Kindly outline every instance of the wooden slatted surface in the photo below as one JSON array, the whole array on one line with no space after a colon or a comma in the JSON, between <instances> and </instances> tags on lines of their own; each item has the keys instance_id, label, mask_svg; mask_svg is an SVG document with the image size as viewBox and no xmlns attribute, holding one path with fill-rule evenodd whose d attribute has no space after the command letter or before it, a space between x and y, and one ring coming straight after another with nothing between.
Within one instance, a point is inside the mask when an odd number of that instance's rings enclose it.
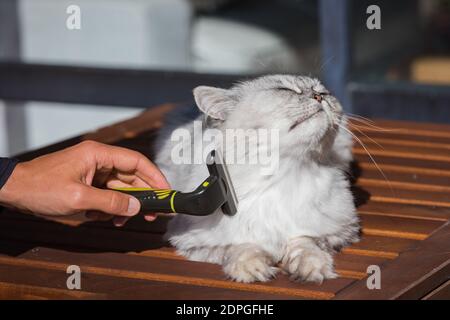
<instances>
[{"instance_id":1,"label":"wooden slatted surface","mask_svg":"<svg viewBox=\"0 0 450 320\"><path fill-rule=\"evenodd\" d=\"M450 257L450 126L378 120L374 122L353 121L351 127L357 138L362 141L377 163L373 163L364 148L355 143L354 152L356 160L352 171L354 183L353 188L363 229L362 241L345 249L335 257L335 265L340 278L326 281L322 285L291 283L284 274L269 283L244 284L228 281L218 265L186 261L161 239L170 217L160 217L155 223L147 223L140 217L133 218L124 228L115 228L108 222L89 222L81 215L50 220L6 210L0 213L0 299L18 298L33 299L96 299L115 298L138 299L280 299L420 298L432 299L448 296L448 288ZM174 106L165 105L152 109L135 118L44 149L21 155L22 159L28 159L88 139L125 146L152 156L151 143L157 129L163 125L162 116ZM82 271L82 291L71 291L66 288L66 267L74 264L80 266ZM382 273L382 290L368 290L366 286L367 268L370 264L380 266Z\"/></svg>"}]
</instances>

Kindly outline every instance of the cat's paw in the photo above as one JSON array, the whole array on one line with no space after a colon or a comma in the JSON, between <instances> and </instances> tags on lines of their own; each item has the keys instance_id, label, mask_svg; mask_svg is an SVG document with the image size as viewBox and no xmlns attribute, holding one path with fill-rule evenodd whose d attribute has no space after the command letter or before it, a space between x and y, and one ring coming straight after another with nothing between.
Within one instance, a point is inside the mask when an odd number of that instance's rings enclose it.
<instances>
[{"instance_id":1,"label":"cat's paw","mask_svg":"<svg viewBox=\"0 0 450 320\"><path fill-rule=\"evenodd\" d=\"M322 250L318 247L307 247L305 248L297 248L297 250L290 251L283 257L282 264L282 268L289 274L291 281L309 281L318 283L322 283L326 279L332 279L337 277L337 275L334 271L332 256L327 252Z\"/></svg>"},{"instance_id":2,"label":"cat's paw","mask_svg":"<svg viewBox=\"0 0 450 320\"><path fill-rule=\"evenodd\" d=\"M249 247L244 249L240 248L236 248L228 257L223 266L224 271L227 276L234 281L248 283L258 281L264 282L273 279L277 272L279 270L273 266L274 262L272 258L268 253L261 249L253 247Z\"/></svg>"}]
</instances>

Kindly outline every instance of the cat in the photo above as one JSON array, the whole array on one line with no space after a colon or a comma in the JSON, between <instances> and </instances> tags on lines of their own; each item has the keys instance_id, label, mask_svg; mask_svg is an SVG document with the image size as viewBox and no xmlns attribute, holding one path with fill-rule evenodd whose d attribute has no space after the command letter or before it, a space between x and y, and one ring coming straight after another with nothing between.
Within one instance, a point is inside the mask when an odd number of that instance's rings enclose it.
<instances>
[{"instance_id":1,"label":"cat","mask_svg":"<svg viewBox=\"0 0 450 320\"><path fill-rule=\"evenodd\" d=\"M165 236L180 254L191 260L220 264L228 278L240 282L269 281L280 271L288 274L291 280L319 282L337 277L333 264L333 254L345 246L358 241L360 227L346 171L352 158L352 137L347 128L347 119L339 102L318 80L304 76L282 75L269 75L236 84L229 89L201 86L193 90L194 97L201 114L197 120L203 120L204 128L214 128L222 132L228 129L277 129L279 136L279 156L277 169L271 174L262 175L258 164L246 164L226 163L239 202L237 214L233 216L224 215L220 209L208 216L177 215L170 221ZM181 124L176 122L167 126L157 140L158 152L155 160L175 190L192 191L209 175L205 164L174 164L172 160L174 143L168 135L175 127L193 131L194 121ZM205 141L184 141L185 147L197 147ZM269 145L260 142L256 148L271 149ZM221 144L224 158L229 150Z\"/></svg>"}]
</instances>

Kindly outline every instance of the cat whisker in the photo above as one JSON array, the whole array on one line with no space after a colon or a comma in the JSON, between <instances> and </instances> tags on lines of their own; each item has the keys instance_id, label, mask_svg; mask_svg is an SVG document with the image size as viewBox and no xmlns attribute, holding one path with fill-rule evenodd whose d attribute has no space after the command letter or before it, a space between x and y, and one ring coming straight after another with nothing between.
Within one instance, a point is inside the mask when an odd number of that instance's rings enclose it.
<instances>
[{"instance_id":1,"label":"cat whisker","mask_svg":"<svg viewBox=\"0 0 450 320\"><path fill-rule=\"evenodd\" d=\"M362 131L357 128L359 127L355 127L353 128L359 132L359 133L363 135L373 143L380 147L380 148L384 150L385 148L379 143L372 138L370 137Z\"/></svg>"},{"instance_id":2,"label":"cat whisker","mask_svg":"<svg viewBox=\"0 0 450 320\"><path fill-rule=\"evenodd\" d=\"M380 131L384 132L397 131L394 129L389 129L380 127L373 124L373 121L363 118L362 119L354 116L352 115L347 114L347 117L352 120L363 124L364 125L370 128L375 129L375 131ZM353 123L352 126L363 128L363 126L356 124Z\"/></svg>"},{"instance_id":3,"label":"cat whisker","mask_svg":"<svg viewBox=\"0 0 450 320\"><path fill-rule=\"evenodd\" d=\"M353 133L350 130L339 124L337 124L339 127L351 135L363 148L371 160L374 164L377 169L383 177L389 186L390 189L393 194L394 196L395 194L395 193L390 182L387 178L385 174L381 169L375 160L362 141Z\"/></svg>"},{"instance_id":4,"label":"cat whisker","mask_svg":"<svg viewBox=\"0 0 450 320\"><path fill-rule=\"evenodd\" d=\"M333 60L335 56L333 56L335 55L331 56L322 63L319 67L317 71L317 75L318 74L322 71L325 66Z\"/></svg>"},{"instance_id":5,"label":"cat whisker","mask_svg":"<svg viewBox=\"0 0 450 320\"><path fill-rule=\"evenodd\" d=\"M356 118L367 121L369 123L375 124L375 122L371 119L357 114L349 113L345 113L350 117Z\"/></svg>"},{"instance_id":6,"label":"cat whisker","mask_svg":"<svg viewBox=\"0 0 450 320\"><path fill-rule=\"evenodd\" d=\"M368 129L373 131L382 132L394 132L398 130L396 129L389 129L383 128L363 122L361 119L357 119L350 117L347 118L353 121L353 123L351 124L353 127L357 127L363 129ZM360 123L355 123L355 121L358 122Z\"/></svg>"}]
</instances>

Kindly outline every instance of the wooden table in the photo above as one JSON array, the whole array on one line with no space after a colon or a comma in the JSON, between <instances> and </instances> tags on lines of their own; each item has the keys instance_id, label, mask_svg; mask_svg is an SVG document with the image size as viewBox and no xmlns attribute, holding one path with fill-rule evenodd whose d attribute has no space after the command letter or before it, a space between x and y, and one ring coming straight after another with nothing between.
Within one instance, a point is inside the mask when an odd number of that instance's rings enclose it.
<instances>
[{"instance_id":1,"label":"wooden table","mask_svg":"<svg viewBox=\"0 0 450 320\"><path fill-rule=\"evenodd\" d=\"M108 222L86 222L81 215L52 221L7 210L0 212L0 298L15 298L50 299L58 298L93 299L117 298L172 299L425 299L450 298L450 126L392 121L376 121L375 125L385 129L381 131L372 126L353 123L353 130L366 145L390 182L387 182L360 146L356 145L354 151L357 160L354 166L355 183L353 189L356 196L363 229L362 240L336 256L336 269L340 275L339 279L325 281L322 285L292 283L282 274L275 280L267 283L245 284L227 281L218 265L187 261L161 240L168 218L160 217L155 223L147 223L140 217L133 218L124 228L115 228ZM151 142L157 129L161 126L163 114L174 106L164 105L149 110L137 117L49 147L22 155L21 159L28 159L88 139L125 146L152 156ZM66 286L67 275L66 270L69 265L79 265L82 273L81 290L68 290ZM366 285L367 269L371 264L381 267L381 290L369 290Z\"/></svg>"}]
</instances>

